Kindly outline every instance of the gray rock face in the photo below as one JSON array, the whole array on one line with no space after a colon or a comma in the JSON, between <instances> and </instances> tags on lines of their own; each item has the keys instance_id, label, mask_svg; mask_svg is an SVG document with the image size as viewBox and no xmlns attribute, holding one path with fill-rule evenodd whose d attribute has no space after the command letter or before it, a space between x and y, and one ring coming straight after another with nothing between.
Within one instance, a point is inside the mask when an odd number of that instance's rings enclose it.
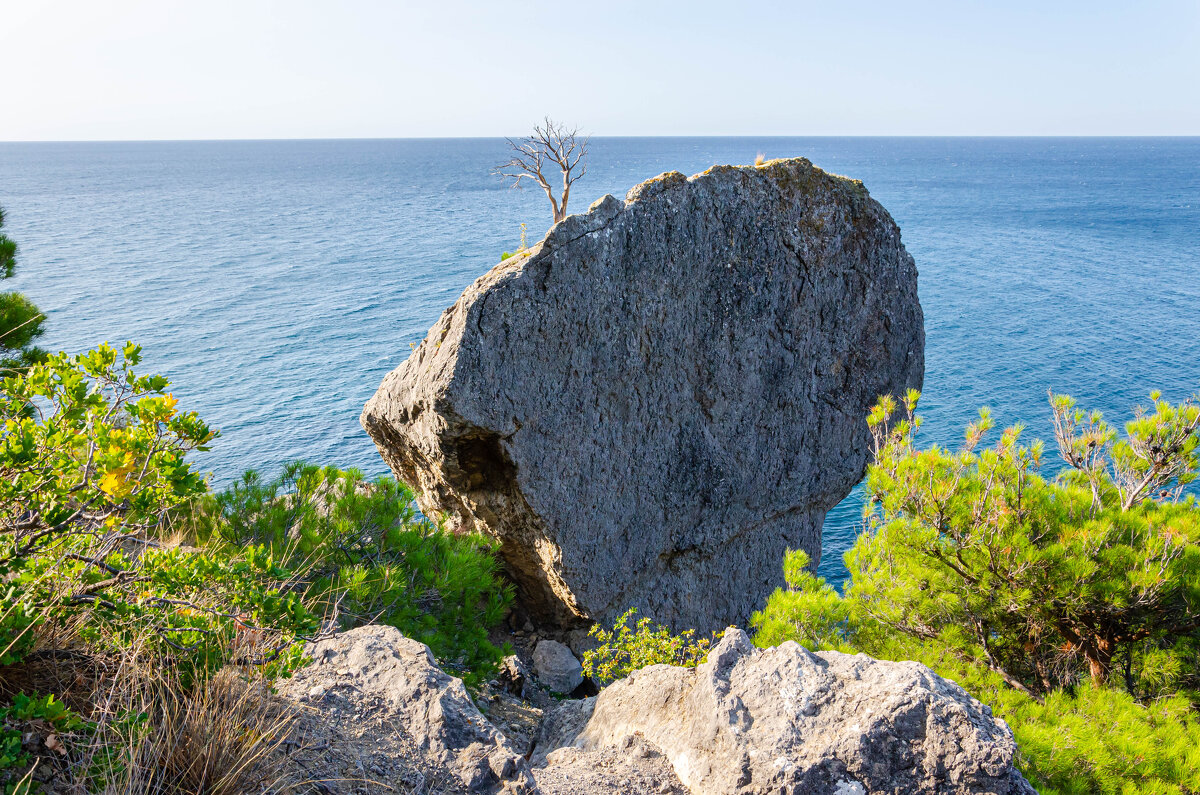
<instances>
[{"instance_id":1,"label":"gray rock face","mask_svg":"<svg viewBox=\"0 0 1200 795\"><path fill-rule=\"evenodd\" d=\"M339 744L358 749L349 755L367 759L378 753L386 762L379 769L401 767L396 762L410 749L408 766L417 772L420 781L438 783L438 791L481 793L535 793L537 789L525 760L481 713L471 700L462 681L438 669L428 647L387 626L365 626L311 644L305 652L313 661L289 679L279 682L280 696L308 704L323 713L323 722L339 737L356 738ZM322 770L322 776L335 781L345 776L345 770ZM371 777L365 769L361 774L364 780Z\"/></svg>"},{"instance_id":2,"label":"gray rock face","mask_svg":"<svg viewBox=\"0 0 1200 795\"><path fill-rule=\"evenodd\" d=\"M718 166L691 178L670 172L631 189L625 201L609 196L558 224L529 252L501 263L468 288L411 356L387 377L363 411L362 422L396 476L416 487L424 511L445 514L453 525L494 535L524 603L540 620L567 627L614 619L631 606L671 628L707 631L744 621L781 580L784 549L801 548L819 562L822 518L863 475L868 447L867 409L879 395L922 385L924 337L915 266L892 219L858 182L827 174L800 158L751 167Z\"/></svg>"},{"instance_id":3,"label":"gray rock face","mask_svg":"<svg viewBox=\"0 0 1200 795\"><path fill-rule=\"evenodd\" d=\"M1009 727L959 687L916 662L888 662L833 652L810 653L792 641L767 650L755 650L744 632L732 628L695 671L661 664L639 671L601 691L582 731L575 736L546 737L545 746L575 747L583 751L623 747L633 735L660 749L693 795L746 795L790 793L983 793L1028 795L1035 792L1014 767L1015 744Z\"/></svg>"},{"instance_id":4,"label":"gray rock face","mask_svg":"<svg viewBox=\"0 0 1200 795\"><path fill-rule=\"evenodd\" d=\"M554 692L565 694L570 694L583 683L583 674L582 665L567 646L554 640L542 640L536 646L533 657L534 666L540 682Z\"/></svg>"}]
</instances>

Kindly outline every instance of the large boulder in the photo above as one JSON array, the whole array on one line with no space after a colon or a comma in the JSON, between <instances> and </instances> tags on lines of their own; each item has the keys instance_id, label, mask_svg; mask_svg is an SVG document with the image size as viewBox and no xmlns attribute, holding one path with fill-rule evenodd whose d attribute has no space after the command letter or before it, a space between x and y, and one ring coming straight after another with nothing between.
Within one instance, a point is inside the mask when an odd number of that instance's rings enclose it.
<instances>
[{"instance_id":1,"label":"large boulder","mask_svg":"<svg viewBox=\"0 0 1200 795\"><path fill-rule=\"evenodd\" d=\"M890 216L857 181L827 174L802 158L749 167L718 166L691 178L670 172L631 189L625 201L608 196L556 225L540 245L493 268L467 289L407 360L387 376L361 415L363 424L397 477L415 486L423 511L444 514L454 526L491 533L528 609L541 621L566 626L613 620L631 606L671 627L713 630L745 620L782 579L781 560L786 548L802 548L818 562L823 517L863 475L868 448L867 409L879 395L921 386L924 336L916 269Z\"/></svg>"},{"instance_id":2,"label":"large boulder","mask_svg":"<svg viewBox=\"0 0 1200 795\"><path fill-rule=\"evenodd\" d=\"M755 650L744 632L732 628L696 670L664 665L647 667L604 689L596 699L570 706L571 718L548 722L542 748L574 748L583 755L626 747L634 737L662 751L692 795L762 795L805 793L851 795L869 793L993 793L997 795L1034 795L1034 791L1014 766L1015 745L1010 728L959 687L916 662L889 662L832 652L811 653L791 641L767 650ZM547 764L539 754L534 764Z\"/></svg>"}]
</instances>

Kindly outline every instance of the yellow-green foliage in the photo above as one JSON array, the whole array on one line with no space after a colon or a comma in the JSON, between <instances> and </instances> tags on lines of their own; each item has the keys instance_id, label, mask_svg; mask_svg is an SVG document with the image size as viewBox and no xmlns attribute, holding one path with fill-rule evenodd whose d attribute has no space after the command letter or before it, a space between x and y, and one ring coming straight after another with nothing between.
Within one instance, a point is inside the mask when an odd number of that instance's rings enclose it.
<instances>
[{"instance_id":1,"label":"yellow-green foliage","mask_svg":"<svg viewBox=\"0 0 1200 795\"><path fill-rule=\"evenodd\" d=\"M752 621L757 629L756 641L761 647L774 646L787 640L793 640L812 651L828 649L848 651L844 636L844 627L849 615L848 606L834 589L809 571L810 557L801 550L788 551L784 561L784 572L787 588L777 590L770 598L767 608L754 614Z\"/></svg>"},{"instance_id":2,"label":"yellow-green foliage","mask_svg":"<svg viewBox=\"0 0 1200 795\"><path fill-rule=\"evenodd\" d=\"M107 345L81 355L56 354L0 382L0 608L0 692L13 699L0 705L0 786L22 787L27 759L13 750L12 737L34 725L82 725L74 714L63 711L54 691L32 700L19 692L45 692L39 682L83 690L80 712L90 728L107 737L115 723L138 717L113 708L124 681L90 682L96 671L119 670L131 659L160 672L185 689L224 666L254 667L270 675L285 674L301 661L302 640L317 631L319 623L295 585L293 575L263 544L234 549L178 547L164 533L168 516L207 491L205 481L191 469L188 454L204 450L216 434L192 412L180 411L164 377L135 374L141 350L130 342L119 351ZM46 660L94 660L79 676L45 677ZM58 733L55 758L77 759L68 735ZM96 775L104 779L117 770L103 762Z\"/></svg>"},{"instance_id":3,"label":"yellow-green foliage","mask_svg":"<svg viewBox=\"0 0 1200 795\"><path fill-rule=\"evenodd\" d=\"M649 617L643 617L632 623L636 609L631 609L618 619L610 631L597 624L588 633L600 643L597 647L585 653L583 661L584 672L598 682L607 683L650 665L661 664L694 667L705 659L715 638L696 638L694 630L687 630L675 636L665 627L653 623Z\"/></svg>"},{"instance_id":4,"label":"yellow-green foliage","mask_svg":"<svg viewBox=\"0 0 1200 795\"><path fill-rule=\"evenodd\" d=\"M360 473L293 464L272 482L250 473L222 494L211 495L189 460L217 435L194 413L181 410L165 378L135 373L142 351L130 342L120 350L105 345L77 357L59 353L0 382L0 729L0 790L23 787L32 761L21 749L20 735L40 725L72 729L57 734L53 759L102 788L111 785L120 791L195 792L175 768L202 754L214 770L236 756L257 758L281 738L254 735L282 724L218 718L227 714L204 696L217 675L283 677L302 662L303 642L316 636L326 618L346 625L382 620L429 644L442 662L473 682L490 674L502 652L487 641L487 630L502 618L512 597L500 580L491 546L481 538L448 534L416 513L411 490L387 478L366 484ZM191 706L175 716L171 704L210 704L209 719L196 724ZM154 787L113 784L157 770ZM57 660L82 661L75 675L57 674ZM224 790L206 785L205 792L242 792L235 778ZM166 742L175 727L187 740Z\"/></svg>"},{"instance_id":5,"label":"yellow-green foliage","mask_svg":"<svg viewBox=\"0 0 1200 795\"><path fill-rule=\"evenodd\" d=\"M1173 793L1180 794L1200 792L1200 725L1194 704L1183 694L1138 700L1119 687L1096 687L1085 681L1075 688L1050 691L1041 702L1007 685L1001 676L987 668L987 660L966 658L954 648L931 641L919 641L860 624L855 626L853 637L863 643L859 650L884 659L919 661L962 686L1011 726L1018 746L1020 769L1042 795L1100 793Z\"/></svg>"},{"instance_id":6,"label":"yellow-green foliage","mask_svg":"<svg viewBox=\"0 0 1200 795\"><path fill-rule=\"evenodd\" d=\"M1084 683L1071 694L1059 690L1048 695L1044 705L1029 700L1005 715L1013 726L1029 777L1039 784L1041 793L1125 793L1129 792L1194 793L1200 791L1200 724L1188 699L1179 696L1151 699L1140 705L1130 695L1113 688L1098 688Z\"/></svg>"},{"instance_id":7,"label":"yellow-green foliage","mask_svg":"<svg viewBox=\"0 0 1200 795\"><path fill-rule=\"evenodd\" d=\"M164 377L136 375L141 349L129 342L120 352L107 345L77 356L58 354L0 383L0 569L8 588L0 597L0 665L19 661L41 628L72 625L86 641L120 645L135 636L153 644L165 657L186 668L212 668L240 655L248 661L287 666L299 660L295 639L317 627L299 595L288 590L289 573L262 547L246 547L234 555L173 548L163 543L162 527L169 512L206 491L205 481L192 470L186 455L205 449L216 434L193 412L180 411ZM255 644L234 643L253 631Z\"/></svg>"}]
</instances>

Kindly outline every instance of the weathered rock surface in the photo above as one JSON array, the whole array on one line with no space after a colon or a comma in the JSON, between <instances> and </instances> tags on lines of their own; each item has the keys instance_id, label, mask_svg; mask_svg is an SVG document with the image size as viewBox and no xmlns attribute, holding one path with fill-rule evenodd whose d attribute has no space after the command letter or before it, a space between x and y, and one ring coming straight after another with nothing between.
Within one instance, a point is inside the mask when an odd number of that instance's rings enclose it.
<instances>
[{"instance_id":1,"label":"weathered rock surface","mask_svg":"<svg viewBox=\"0 0 1200 795\"><path fill-rule=\"evenodd\" d=\"M1034 792L1013 767L1014 745L1010 729L964 691L917 663L892 663L829 652L811 654L792 642L767 650L754 650L744 632L730 629L697 670L658 665L641 670L587 700L546 701L544 711L503 690L480 692L487 718L474 707L461 683L432 665L427 648L387 627L364 627L309 646L314 661L278 686L284 710L299 708L302 714L284 747L291 782L308 782L296 791L337 795L516 793L551 795L864 795L868 793L985 793L1027 795Z\"/></svg>"},{"instance_id":2,"label":"weathered rock surface","mask_svg":"<svg viewBox=\"0 0 1200 795\"><path fill-rule=\"evenodd\" d=\"M549 753L544 763L534 768L533 773L542 795L689 795L688 791L679 780L669 762L656 747L635 736L630 736L622 746L590 750L567 747L559 748Z\"/></svg>"},{"instance_id":3,"label":"weathered rock surface","mask_svg":"<svg viewBox=\"0 0 1200 795\"><path fill-rule=\"evenodd\" d=\"M533 658L534 665L539 681L553 692L565 694L569 694L582 684L584 679L582 665L567 646L554 640L542 640L536 646Z\"/></svg>"},{"instance_id":4,"label":"weathered rock surface","mask_svg":"<svg viewBox=\"0 0 1200 795\"><path fill-rule=\"evenodd\" d=\"M1015 744L1009 727L959 687L916 662L889 662L831 652L811 653L791 641L767 650L755 650L744 632L732 628L695 671L664 665L648 667L608 687L590 705L567 706L567 717L546 722L542 748L574 747L584 752L626 747L631 736L659 748L693 795L746 795L786 793L967 793L1026 794L1035 792L1014 767Z\"/></svg>"},{"instance_id":5,"label":"weathered rock surface","mask_svg":"<svg viewBox=\"0 0 1200 795\"><path fill-rule=\"evenodd\" d=\"M443 512L459 527L494 534L526 607L540 620L566 626L613 620L631 606L671 627L713 630L744 621L781 579L781 559L786 548L803 548L818 562L823 517L863 475L868 445L865 414L876 397L922 384L924 332L914 264L891 217L857 181L829 175L801 158L750 167L718 166L691 178L670 172L631 189L625 201L609 196L555 226L540 245L493 268L465 291L408 359L387 377L363 411L362 422L397 477L415 486L425 512Z\"/></svg>"},{"instance_id":6,"label":"weathered rock surface","mask_svg":"<svg viewBox=\"0 0 1200 795\"><path fill-rule=\"evenodd\" d=\"M533 793L537 790L525 759L477 709L461 681L437 668L428 647L387 626L366 626L311 644L306 652L313 662L279 684L279 696L310 707L322 729L331 735L311 772L323 780L356 782L355 791L386 791L498 793ZM374 783L381 789L363 786Z\"/></svg>"}]
</instances>

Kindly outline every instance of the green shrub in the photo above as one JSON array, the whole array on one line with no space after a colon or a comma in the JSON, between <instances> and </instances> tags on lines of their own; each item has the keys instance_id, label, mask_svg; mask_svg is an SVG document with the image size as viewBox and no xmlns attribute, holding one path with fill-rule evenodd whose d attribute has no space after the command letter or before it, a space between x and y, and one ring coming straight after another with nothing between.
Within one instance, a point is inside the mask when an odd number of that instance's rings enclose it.
<instances>
[{"instance_id":1,"label":"green shrub","mask_svg":"<svg viewBox=\"0 0 1200 795\"><path fill-rule=\"evenodd\" d=\"M914 447L920 420L914 413L917 396L912 394L900 422L889 422L896 405L885 400L870 417L877 451L867 479L870 526L847 555L855 601L877 622L918 639L938 638L969 655L981 654L1014 685L1039 693L1074 685L1082 675L1103 684L1116 669L1132 669L1124 684L1131 688L1147 663L1166 673L1173 663L1194 669L1195 644L1200 637L1200 506L1182 490L1195 477L1200 406L1190 402L1175 406L1155 397L1152 411L1138 410L1121 438L1095 413L1084 415L1068 397L1052 396L1058 450L1068 469L1052 481L1040 476L1044 444L1022 445L1020 424L1005 430L990 449L980 446L992 423L987 411L967 430L966 443L958 451Z\"/></svg>"},{"instance_id":2,"label":"green shrub","mask_svg":"<svg viewBox=\"0 0 1200 795\"><path fill-rule=\"evenodd\" d=\"M1153 395L1154 411L1137 411L1121 439L1097 414L1083 414L1068 397L1051 396L1057 446L1068 469L1052 481L1039 476L1043 444L1020 445L1021 426L1006 430L992 449L979 449L992 421L986 412L968 430L961 450L915 447L917 393L908 394L902 419L892 424L895 402L883 399L868 419L875 438L875 460L868 473L868 527L845 557L851 577L842 596L805 570L803 553L789 553L784 567L788 588L777 590L754 620L760 646L791 639L813 648L831 648L893 660L914 659L961 685L1011 724L1018 743L1021 769L1042 792L1200 792L1200 723L1196 718L1197 648L1200 644L1200 505L1183 491L1195 476L1200 408L1191 401L1173 406Z\"/></svg>"},{"instance_id":3,"label":"green shrub","mask_svg":"<svg viewBox=\"0 0 1200 795\"><path fill-rule=\"evenodd\" d=\"M1042 795L1098 793L1192 793L1200 791L1200 725L1193 705L1184 695L1165 696L1138 701L1126 691L1110 685L1096 686L1086 680L1075 688L1053 690L1040 701L1010 686L982 660L965 659L952 647L881 632L879 627L859 627L854 637L865 644L860 650L882 659L917 660L959 684L1008 723L1018 744L1020 769Z\"/></svg>"},{"instance_id":4,"label":"green shrub","mask_svg":"<svg viewBox=\"0 0 1200 795\"><path fill-rule=\"evenodd\" d=\"M249 547L232 556L172 548L162 542L163 523L169 512L206 492L206 485L185 460L189 452L203 450L216 435L193 412L179 412L164 377L135 375L141 349L130 342L119 352L107 345L78 356L58 354L0 383L0 574L9 586L0 598L0 664L15 664L32 645L39 625L74 626L85 642L122 647L137 637L184 669L212 669L233 658L285 668L300 660L294 640L316 629L316 619L287 585L292 576L263 547Z\"/></svg>"},{"instance_id":5,"label":"green shrub","mask_svg":"<svg viewBox=\"0 0 1200 795\"><path fill-rule=\"evenodd\" d=\"M688 629L674 636L666 627L654 624L649 617L643 617L632 623L636 609L631 609L618 619L610 631L596 624L588 634L599 642L599 646L586 652L582 661L584 673L600 683L607 683L650 665L661 664L694 667L705 659L716 636L696 639L694 630Z\"/></svg>"},{"instance_id":6,"label":"green shrub","mask_svg":"<svg viewBox=\"0 0 1200 795\"><path fill-rule=\"evenodd\" d=\"M283 675L301 662L302 640L320 629L293 574L263 545L224 549L179 547L166 537L168 516L207 492L205 481L190 469L188 454L204 450L216 434L193 413L180 411L164 377L136 375L141 349L129 343L120 352L107 345L78 356L56 354L0 382L0 578L0 693L19 693L0 708L6 732L0 738L0 787L27 788L27 768L11 733L22 721L54 726L69 720L55 693L32 701L18 692L48 692L40 683L69 689L97 744L86 765L51 748L52 762L101 784L140 766L113 739L134 741L130 726L162 727L148 718L148 708L162 701L129 700L131 671L170 681L180 695L221 668L252 666L268 676ZM56 674L63 660L88 660L73 676Z\"/></svg>"},{"instance_id":7,"label":"green shrub","mask_svg":"<svg viewBox=\"0 0 1200 795\"><path fill-rule=\"evenodd\" d=\"M32 763L57 766L82 790L193 792L191 779L200 774L205 792L242 792L267 771L289 721L263 712L268 682L301 664L303 645L335 617L345 626L381 619L430 644L443 663L474 683L491 672L503 652L488 642L488 629L502 618L512 600L489 544L481 538L448 534L418 515L409 489L386 478L367 484L359 473L294 464L269 483L250 472L231 489L213 496L189 461L217 436L195 413L180 411L165 378L136 374L141 349L129 342L120 351L105 344L83 355L51 355L0 382L0 689L10 700L0 699L0 791L27 791ZM26 724L82 736L86 742L48 749L48 759L31 760L22 752L20 731ZM54 692L35 700L20 692ZM63 711L61 697L77 712Z\"/></svg>"},{"instance_id":8,"label":"green shrub","mask_svg":"<svg viewBox=\"0 0 1200 795\"><path fill-rule=\"evenodd\" d=\"M512 601L511 589L500 577L492 543L479 535L451 535L418 513L411 490L389 477L367 482L359 471L317 467L300 462L287 465L279 477L268 481L250 470L228 489L201 502L188 518L191 532L203 541L216 541L231 549L262 547L293 572L306 588L306 601L347 627L372 622L384 622L429 645L437 659L473 684L491 675L504 652L488 641L488 631L502 620Z\"/></svg>"},{"instance_id":9,"label":"green shrub","mask_svg":"<svg viewBox=\"0 0 1200 795\"><path fill-rule=\"evenodd\" d=\"M1116 793L1131 792L1188 793L1200 792L1200 725L1188 700L1180 696L1151 699L1140 705L1128 694L1114 688L1083 684L1072 693L1056 691L1048 695L1043 705L1026 698L1019 708L1002 713L1009 721L1026 762L1025 771L1043 793Z\"/></svg>"},{"instance_id":10,"label":"green shrub","mask_svg":"<svg viewBox=\"0 0 1200 795\"><path fill-rule=\"evenodd\" d=\"M788 640L796 641L809 650L831 649L849 651L845 641L844 629L849 616L848 607L834 589L809 571L810 557L802 550L792 550L785 555L784 572L787 588L778 590L771 596L766 609L754 614L752 621L757 630L755 638L757 644L763 647L773 646Z\"/></svg>"},{"instance_id":11,"label":"green shrub","mask_svg":"<svg viewBox=\"0 0 1200 795\"><path fill-rule=\"evenodd\" d=\"M0 782L14 772L20 772L31 761L22 746L22 735L33 726L39 724L43 731L48 732L47 739L54 743L56 748L63 749L63 740L59 738L65 733L86 731L91 728L88 723L66 707L52 695L31 697L23 693L17 693L8 706L0 707ZM30 791L29 782L18 778L16 782L10 782L5 788L6 795L22 794Z\"/></svg>"}]
</instances>

